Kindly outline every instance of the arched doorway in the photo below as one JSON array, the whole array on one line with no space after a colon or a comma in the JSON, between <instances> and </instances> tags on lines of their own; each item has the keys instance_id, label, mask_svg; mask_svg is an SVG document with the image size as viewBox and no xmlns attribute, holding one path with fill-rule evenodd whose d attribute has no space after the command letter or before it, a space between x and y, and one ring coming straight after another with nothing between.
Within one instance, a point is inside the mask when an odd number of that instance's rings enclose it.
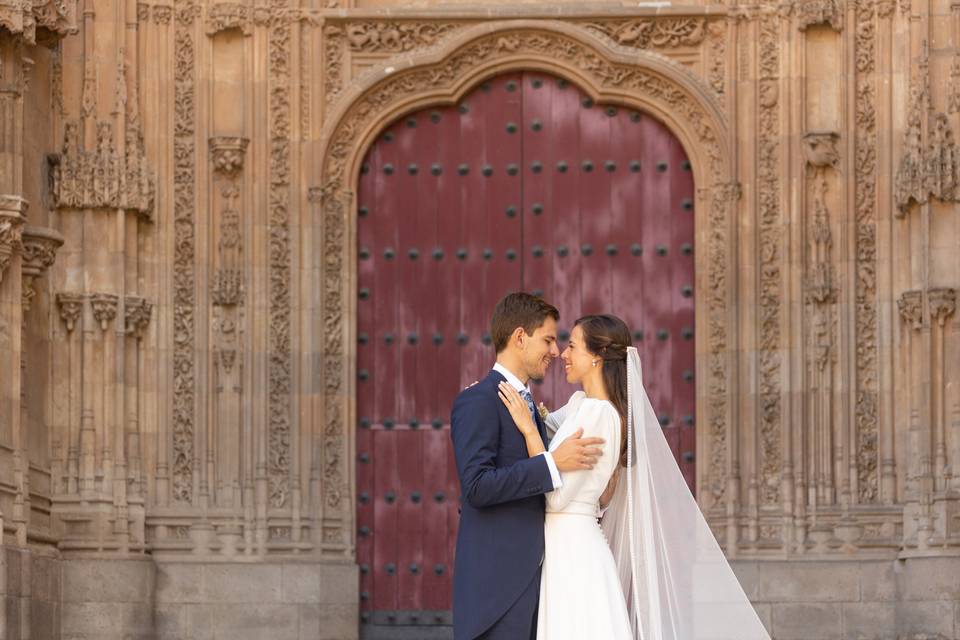
<instances>
[{"instance_id":1,"label":"arched doorway","mask_svg":"<svg viewBox=\"0 0 960 640\"><path fill-rule=\"evenodd\" d=\"M458 488L449 442L449 409L456 392L488 371L494 357L487 334L490 313L497 299L509 290L537 291L560 308L564 330L581 314L609 311L623 317L635 332L650 397L692 489L694 476L694 186L690 165L680 143L663 124L647 115L619 107L594 105L586 93L560 79L541 72L518 72L494 77L467 93L458 105L415 112L386 127L365 155L357 192L358 293L357 320L357 558L361 568L361 610L366 623L386 626L448 624ZM557 365L534 393L549 406L559 405L572 391Z\"/></svg>"}]
</instances>

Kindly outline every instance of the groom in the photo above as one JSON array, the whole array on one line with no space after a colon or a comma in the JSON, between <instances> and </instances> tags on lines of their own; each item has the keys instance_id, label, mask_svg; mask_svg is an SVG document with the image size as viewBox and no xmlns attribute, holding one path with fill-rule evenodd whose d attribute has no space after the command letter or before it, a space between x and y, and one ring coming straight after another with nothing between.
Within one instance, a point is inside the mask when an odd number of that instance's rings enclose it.
<instances>
[{"instance_id":1,"label":"groom","mask_svg":"<svg viewBox=\"0 0 960 640\"><path fill-rule=\"evenodd\" d=\"M453 404L451 430L461 489L461 509L454 575L454 640L524 640L535 637L541 566L544 552L544 494L561 486L561 472L592 468L601 452L596 446L604 441L598 438L580 438L582 429L563 442L556 450L529 458L523 436L498 396L498 386L503 380L514 386L527 401L544 443L549 439L529 389L529 380L542 380L551 362L558 357L557 336L558 310L538 297L525 293L510 293L497 303L491 322L491 334L497 355L496 364L485 379L461 392Z\"/></svg>"}]
</instances>

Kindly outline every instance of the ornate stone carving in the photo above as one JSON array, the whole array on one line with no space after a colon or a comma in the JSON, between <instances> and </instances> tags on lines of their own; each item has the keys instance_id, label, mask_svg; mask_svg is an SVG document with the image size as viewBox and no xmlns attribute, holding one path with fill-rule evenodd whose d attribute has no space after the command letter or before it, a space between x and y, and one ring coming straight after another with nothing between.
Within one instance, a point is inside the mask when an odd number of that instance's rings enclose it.
<instances>
[{"instance_id":1,"label":"ornate stone carving","mask_svg":"<svg viewBox=\"0 0 960 640\"><path fill-rule=\"evenodd\" d=\"M843 31L843 3L839 0L795 0L793 6L797 19L798 28L803 31L812 26L826 24L836 31Z\"/></svg>"},{"instance_id":2,"label":"ornate stone carving","mask_svg":"<svg viewBox=\"0 0 960 640\"><path fill-rule=\"evenodd\" d=\"M72 332L76 324L82 313L85 296L79 293L65 292L61 292L56 295L56 300L60 316L64 322L68 332Z\"/></svg>"},{"instance_id":3,"label":"ornate stone carving","mask_svg":"<svg viewBox=\"0 0 960 640\"><path fill-rule=\"evenodd\" d=\"M153 18L155 23L162 25L166 25L170 24L173 15L173 11L172 7L165 5L155 5L153 8Z\"/></svg>"},{"instance_id":4,"label":"ornate stone carving","mask_svg":"<svg viewBox=\"0 0 960 640\"><path fill-rule=\"evenodd\" d=\"M725 499L728 479L728 433L727 413L729 392L726 359L728 323L727 310L729 256L727 251L729 238L728 223L741 196L741 188L737 182L717 184L706 192L711 202L709 210L708 269L708 332L709 356L708 365L709 423L711 443L707 486L716 505Z\"/></svg>"},{"instance_id":5,"label":"ornate stone carving","mask_svg":"<svg viewBox=\"0 0 960 640\"><path fill-rule=\"evenodd\" d=\"M758 350L760 418L759 422L760 462L759 496L762 505L776 505L780 500L781 448L781 325L782 280L780 188L779 180L780 166L779 147L780 133L778 87L779 77L780 22L776 16L764 18L760 24L759 56L760 74L759 82L760 102L758 143L759 147L758 187L759 193L759 341Z\"/></svg>"},{"instance_id":6,"label":"ornate stone carving","mask_svg":"<svg viewBox=\"0 0 960 640\"><path fill-rule=\"evenodd\" d=\"M619 45L642 49L688 47L698 45L703 41L706 31L706 20L702 18L684 17L680 18L648 18L624 20L616 19L591 21L583 24L586 28L610 38Z\"/></svg>"},{"instance_id":7,"label":"ornate stone carving","mask_svg":"<svg viewBox=\"0 0 960 640\"><path fill-rule=\"evenodd\" d=\"M873 2L858 2L856 10L855 56L856 66L855 89L855 164L855 215L856 249L854 290L856 343L855 370L856 399L858 499L861 504L878 501L877 444L878 365L876 255L877 148L875 80L873 76L876 55L875 6Z\"/></svg>"},{"instance_id":8,"label":"ornate stone carving","mask_svg":"<svg viewBox=\"0 0 960 640\"><path fill-rule=\"evenodd\" d=\"M249 140L241 137L214 137L209 140L210 151L212 155L213 168L215 172L229 178L236 177L243 167L245 153Z\"/></svg>"},{"instance_id":9,"label":"ornate stone carving","mask_svg":"<svg viewBox=\"0 0 960 640\"><path fill-rule=\"evenodd\" d=\"M64 242L63 238L56 230L36 227L24 226L22 239L23 245L21 271L23 279L22 296L24 304L24 313L29 309L30 302L35 295L33 287L35 280L39 277L54 263L57 250Z\"/></svg>"},{"instance_id":10,"label":"ornate stone carving","mask_svg":"<svg viewBox=\"0 0 960 640\"><path fill-rule=\"evenodd\" d=\"M27 204L25 200L17 196L0 195L0 282L2 282L3 275L10 263L15 252L21 251L22 243L22 234Z\"/></svg>"},{"instance_id":11,"label":"ornate stone carving","mask_svg":"<svg viewBox=\"0 0 960 640\"><path fill-rule=\"evenodd\" d=\"M829 213L826 206L825 197L827 189L826 179L821 169L810 176L814 213L810 230L810 242L812 253L805 284L805 291L808 301L821 305L835 300L835 289L833 275L833 266L830 255L832 244L832 236L829 225Z\"/></svg>"},{"instance_id":12,"label":"ornate stone carving","mask_svg":"<svg viewBox=\"0 0 960 640\"><path fill-rule=\"evenodd\" d=\"M463 25L455 23L398 21L350 22L343 26L346 37L346 41L351 51L390 53L404 52L431 46Z\"/></svg>"},{"instance_id":13,"label":"ornate stone carving","mask_svg":"<svg viewBox=\"0 0 960 640\"><path fill-rule=\"evenodd\" d=\"M238 2L218 2L208 7L205 23L205 30L207 34L212 36L221 31L232 29L240 29L245 36L251 35L253 26L251 18L251 7Z\"/></svg>"},{"instance_id":14,"label":"ornate stone carving","mask_svg":"<svg viewBox=\"0 0 960 640\"><path fill-rule=\"evenodd\" d=\"M331 104L343 89L343 57L344 27L333 24L326 24L323 30L324 50L324 93L327 104Z\"/></svg>"},{"instance_id":15,"label":"ornate stone carving","mask_svg":"<svg viewBox=\"0 0 960 640\"><path fill-rule=\"evenodd\" d=\"M239 269L231 268L218 268L215 273L211 294L213 303L220 306L235 306L241 304L243 295L242 278L242 273Z\"/></svg>"},{"instance_id":16,"label":"ornate stone carving","mask_svg":"<svg viewBox=\"0 0 960 640\"><path fill-rule=\"evenodd\" d=\"M939 326L943 328L947 319L956 311L957 293L956 289L948 288L933 288L927 291L931 321L936 321Z\"/></svg>"},{"instance_id":17,"label":"ornate stone carving","mask_svg":"<svg viewBox=\"0 0 960 640\"><path fill-rule=\"evenodd\" d=\"M50 44L59 40L65 36L77 32L75 23L76 11L76 0L13 0L13 2L0 2L0 27L29 44Z\"/></svg>"},{"instance_id":18,"label":"ornate stone carving","mask_svg":"<svg viewBox=\"0 0 960 640\"><path fill-rule=\"evenodd\" d=\"M914 330L919 330L923 325L923 298L922 291L916 290L904 292L897 300L898 310L902 319L910 324Z\"/></svg>"},{"instance_id":19,"label":"ornate stone carving","mask_svg":"<svg viewBox=\"0 0 960 640\"><path fill-rule=\"evenodd\" d=\"M106 331L111 321L116 317L118 306L118 296L114 294L104 293L91 293L89 298L94 319L99 323L102 331Z\"/></svg>"},{"instance_id":20,"label":"ornate stone carving","mask_svg":"<svg viewBox=\"0 0 960 640\"><path fill-rule=\"evenodd\" d=\"M836 167L839 160L839 154L837 149L838 133L830 131L812 131L803 136L803 147L805 159L810 166L816 168Z\"/></svg>"},{"instance_id":21,"label":"ornate stone carving","mask_svg":"<svg viewBox=\"0 0 960 640\"><path fill-rule=\"evenodd\" d=\"M728 35L727 22L717 20L709 23L708 29L709 43L707 54L709 60L707 73L710 85L718 95L724 94L726 82L726 47Z\"/></svg>"},{"instance_id":22,"label":"ornate stone carving","mask_svg":"<svg viewBox=\"0 0 960 640\"><path fill-rule=\"evenodd\" d=\"M144 298L137 296L125 296L124 301L125 319L125 329L127 333L133 335L139 339L149 325L152 313L152 303Z\"/></svg>"},{"instance_id":23,"label":"ornate stone carving","mask_svg":"<svg viewBox=\"0 0 960 640\"><path fill-rule=\"evenodd\" d=\"M51 98L51 106L55 113L61 116L65 115L65 110L63 92L63 60L62 47L58 46L53 51L51 57L51 76L50 80Z\"/></svg>"},{"instance_id":24,"label":"ornate stone carving","mask_svg":"<svg viewBox=\"0 0 960 640\"><path fill-rule=\"evenodd\" d=\"M174 228L173 318L173 369L174 373L172 431L173 442L172 463L173 499L178 502L190 502L193 497L193 473L195 406L195 366L194 362L195 324L195 259L196 249L195 226L196 153L194 137L195 129L194 85L195 46L192 26L197 7L191 2L184 2L177 10L174 32L174 178L173 208Z\"/></svg>"},{"instance_id":25,"label":"ornate stone carving","mask_svg":"<svg viewBox=\"0 0 960 640\"><path fill-rule=\"evenodd\" d=\"M908 108L907 128L904 134L903 153L896 175L894 193L897 208L896 217L905 217L913 203L923 205L934 199L944 202L960 202L960 150L954 140L949 118L945 113L932 113L930 103L928 52L925 43L917 73L911 84ZM924 120L929 113L928 139L924 141Z\"/></svg>"},{"instance_id":26,"label":"ornate stone carving","mask_svg":"<svg viewBox=\"0 0 960 640\"><path fill-rule=\"evenodd\" d=\"M55 207L63 209L95 209L99 208L124 209L135 212L147 219L152 217L155 188L155 179L147 164L141 131L135 122L128 123L125 138L126 153L122 156L115 151L112 123L108 121L97 122L97 149L89 152L80 146L80 127L76 121L68 121L65 125L63 149L61 153L51 156L53 182L52 194Z\"/></svg>"},{"instance_id":27,"label":"ornate stone carving","mask_svg":"<svg viewBox=\"0 0 960 640\"><path fill-rule=\"evenodd\" d=\"M948 84L947 109L948 113L960 113L960 52L955 53L951 64L950 81Z\"/></svg>"},{"instance_id":28,"label":"ornate stone carving","mask_svg":"<svg viewBox=\"0 0 960 640\"><path fill-rule=\"evenodd\" d=\"M270 185L268 197L269 261L269 315L268 414L269 426L268 449L269 499L273 508L286 506L290 493L291 412L290 406L292 354L291 347L291 260L289 216L291 107L290 102L291 27L287 22L279 20L271 23L268 43L270 90L269 114L270 158ZM271 7L278 9L286 8L286 0L273 0Z\"/></svg>"}]
</instances>

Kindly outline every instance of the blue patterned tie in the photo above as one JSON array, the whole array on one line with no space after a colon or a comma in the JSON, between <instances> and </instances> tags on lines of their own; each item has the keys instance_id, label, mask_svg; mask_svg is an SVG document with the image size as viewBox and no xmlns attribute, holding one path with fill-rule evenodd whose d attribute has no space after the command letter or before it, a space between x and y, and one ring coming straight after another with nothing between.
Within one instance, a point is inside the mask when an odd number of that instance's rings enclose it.
<instances>
[{"instance_id":1,"label":"blue patterned tie","mask_svg":"<svg viewBox=\"0 0 960 640\"><path fill-rule=\"evenodd\" d=\"M526 401L535 425L537 425L537 413L536 408L531 394L528 389L523 389L520 393L521 397Z\"/></svg>"}]
</instances>

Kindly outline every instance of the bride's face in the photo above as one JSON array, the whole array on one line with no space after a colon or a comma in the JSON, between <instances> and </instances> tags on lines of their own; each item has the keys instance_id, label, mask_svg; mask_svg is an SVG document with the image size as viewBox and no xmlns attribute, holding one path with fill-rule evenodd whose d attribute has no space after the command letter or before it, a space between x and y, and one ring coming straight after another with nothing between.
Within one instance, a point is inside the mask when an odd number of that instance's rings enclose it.
<instances>
[{"instance_id":1,"label":"bride's face","mask_svg":"<svg viewBox=\"0 0 960 640\"><path fill-rule=\"evenodd\" d=\"M589 375L595 368L592 362L597 358L589 353L584 343L582 327L578 325L573 328L568 345L560 356L565 368L567 382L574 384L581 383L585 376Z\"/></svg>"}]
</instances>

